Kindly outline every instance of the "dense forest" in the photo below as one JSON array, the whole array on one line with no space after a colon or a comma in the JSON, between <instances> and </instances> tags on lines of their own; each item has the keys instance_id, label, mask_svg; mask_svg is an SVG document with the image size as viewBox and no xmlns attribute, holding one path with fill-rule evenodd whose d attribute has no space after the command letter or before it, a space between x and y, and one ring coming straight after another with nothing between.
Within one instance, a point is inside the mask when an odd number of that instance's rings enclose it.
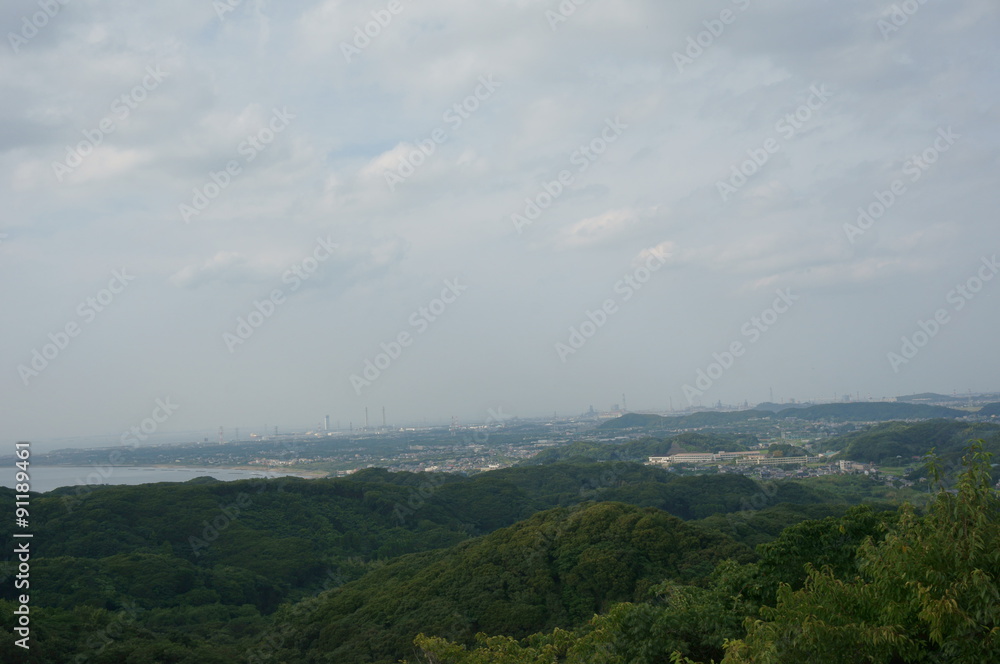
<instances>
[{"instance_id":1,"label":"dense forest","mask_svg":"<svg viewBox=\"0 0 1000 664\"><path fill-rule=\"evenodd\" d=\"M845 458L861 462L888 463L894 462L897 456L906 461L921 457L932 448L949 466L958 467L969 440L974 439L983 440L987 450L995 454L1000 452L1000 426L986 423L969 423L938 419L915 423L894 422L876 425L866 430L837 437L823 443L828 450L843 451Z\"/></svg>"},{"instance_id":2,"label":"dense forest","mask_svg":"<svg viewBox=\"0 0 1000 664\"><path fill-rule=\"evenodd\" d=\"M965 469L955 491L941 490L924 515L907 505L892 513L875 514L866 508L856 508L839 519L805 522L786 529L774 542L757 547L758 560L748 564L729 562L719 565L706 586L687 586L668 581L655 588L655 597L645 603L621 603L575 630L554 630L518 640L505 636L478 635L473 647L422 634L415 641L429 661L441 664L540 664L544 662L630 664L721 660L725 664L814 662L818 664L932 662L980 663L997 661L1000 656L1000 499L993 487L991 456L976 444L965 457ZM938 479L943 468L935 462L929 472Z\"/></svg>"},{"instance_id":3,"label":"dense forest","mask_svg":"<svg viewBox=\"0 0 1000 664\"><path fill-rule=\"evenodd\" d=\"M979 410L977 414L981 416L992 417L1000 417L1000 403L993 403L985 406Z\"/></svg>"},{"instance_id":4,"label":"dense forest","mask_svg":"<svg viewBox=\"0 0 1000 664\"><path fill-rule=\"evenodd\" d=\"M986 448L967 453L964 480L952 486L945 458L928 471L932 482L952 492L895 491L858 475L762 482L733 474L684 475L620 459L670 445L695 450L748 445L750 438L687 434L615 445L571 444L524 465L470 476L361 471L344 479L285 479L98 487L81 497L68 488L31 497L35 534L31 572L33 644L27 653L13 645L13 633L4 632L0 652L4 662L387 662L662 662L670 659L790 662L816 658L815 643L865 644L857 658L816 661L920 661L915 652L993 652L998 561L997 512ZM996 430L942 422L880 426L844 439L840 448L877 454L892 441L955 452L963 436L980 431L996 442ZM2 565L1 625L11 625L17 603L10 579L16 570L9 556ZM10 523L0 525L4 553L14 550ZM960 535L968 543L948 550L945 539ZM605 448L632 451L592 461ZM897 588L891 578L913 578L913 587ZM13 503L13 490L1 489L0 495ZM960 635L976 647L956 645Z\"/></svg>"}]
</instances>

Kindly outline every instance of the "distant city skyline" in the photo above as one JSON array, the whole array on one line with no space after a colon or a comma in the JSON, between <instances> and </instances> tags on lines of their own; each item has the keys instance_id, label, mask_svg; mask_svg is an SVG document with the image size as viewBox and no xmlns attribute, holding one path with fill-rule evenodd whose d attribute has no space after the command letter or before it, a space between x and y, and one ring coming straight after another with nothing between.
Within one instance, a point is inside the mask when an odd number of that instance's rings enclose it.
<instances>
[{"instance_id":1,"label":"distant city skyline","mask_svg":"<svg viewBox=\"0 0 1000 664\"><path fill-rule=\"evenodd\" d=\"M226 443L235 440L236 432L240 431L241 440L248 441L252 437L273 438L277 427L278 436L332 433L370 433L382 430L381 420L365 429L363 409L360 414L360 421L331 415L329 431L325 427L327 415L319 418L316 423L310 424L304 422L254 426L245 422L239 425L222 426ZM566 412L538 410L528 414L511 414L500 409L499 414L513 420L544 421L553 420L586 419L590 406L594 405L594 416L628 412L666 415L715 410L715 405L698 406L681 409L622 409L620 402L603 409L594 404L589 404L577 412ZM65 448L84 448L114 446L127 431L36 438L30 441L39 444L36 449L43 453ZM218 442L219 426L184 430L166 430L149 434L139 443L149 445ZM492 414L486 412L480 420L444 416L416 418L397 422L387 421L389 431L404 428L445 428L457 421L463 428L502 423L493 416L498 414L495 409ZM857 395L844 394L832 399L801 399L794 397L772 403L791 404L858 402ZM936 394L948 398L993 397L1000 403L1000 392L956 392L949 394L931 390L914 394ZM908 394L889 397L872 398L864 397L860 401L884 401L912 395ZM743 409L741 403L722 403L724 409ZM769 400L747 403L750 409Z\"/></svg>"}]
</instances>

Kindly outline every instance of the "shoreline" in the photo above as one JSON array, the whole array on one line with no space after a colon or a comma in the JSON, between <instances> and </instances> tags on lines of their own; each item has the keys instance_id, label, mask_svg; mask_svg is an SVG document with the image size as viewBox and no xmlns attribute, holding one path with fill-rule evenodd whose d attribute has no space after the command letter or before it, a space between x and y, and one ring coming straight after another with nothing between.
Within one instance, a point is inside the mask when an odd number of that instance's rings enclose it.
<instances>
[{"instance_id":1,"label":"shoreline","mask_svg":"<svg viewBox=\"0 0 1000 664\"><path fill-rule=\"evenodd\" d=\"M271 474L296 476L305 479L320 479L328 477L329 473L325 471L302 469L284 469L278 470L266 467L256 466L196 466L161 464L144 464L140 465L126 464L116 465L112 464L96 465L98 467L139 470L143 469L199 471L232 470L250 472L258 472L262 474ZM39 463L34 465L40 468L93 468L95 464L87 466L79 464L43 464Z\"/></svg>"},{"instance_id":2,"label":"shoreline","mask_svg":"<svg viewBox=\"0 0 1000 664\"><path fill-rule=\"evenodd\" d=\"M319 479L329 476L326 471L300 469L283 469L279 470L267 467L257 466L195 466L161 465L123 466L115 466L119 467L142 468L170 469L189 470L211 470L215 469L224 470L234 470L276 474L293 475L309 479Z\"/></svg>"}]
</instances>

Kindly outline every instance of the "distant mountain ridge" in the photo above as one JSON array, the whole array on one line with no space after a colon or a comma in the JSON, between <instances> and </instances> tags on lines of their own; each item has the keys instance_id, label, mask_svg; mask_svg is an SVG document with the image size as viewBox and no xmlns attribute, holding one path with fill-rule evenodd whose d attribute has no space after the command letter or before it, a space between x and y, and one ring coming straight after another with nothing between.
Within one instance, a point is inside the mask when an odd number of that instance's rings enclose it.
<instances>
[{"instance_id":1,"label":"distant mountain ridge","mask_svg":"<svg viewBox=\"0 0 1000 664\"><path fill-rule=\"evenodd\" d=\"M772 417L774 412L749 410L745 411L723 412L707 411L681 416L666 417L652 414L629 413L617 418L604 422L596 428L605 430L660 427L681 428L690 428L742 422L748 420Z\"/></svg>"},{"instance_id":2,"label":"distant mountain ridge","mask_svg":"<svg viewBox=\"0 0 1000 664\"><path fill-rule=\"evenodd\" d=\"M993 403L985 406L976 413L976 415L983 416L989 416L996 417L1000 416L1000 403Z\"/></svg>"},{"instance_id":3,"label":"distant mountain ridge","mask_svg":"<svg viewBox=\"0 0 1000 664\"><path fill-rule=\"evenodd\" d=\"M956 403L964 403L968 401L968 397L960 397L944 395L936 393L921 393L917 394L896 397L897 402L916 403L924 402L937 403L943 403L947 402Z\"/></svg>"},{"instance_id":4,"label":"distant mountain ridge","mask_svg":"<svg viewBox=\"0 0 1000 664\"><path fill-rule=\"evenodd\" d=\"M918 404L887 402L871 403L842 403L814 405L805 407L793 406L776 413L768 410L752 410L727 412L707 411L680 416L668 417L650 414L629 413L620 417L603 423L597 428L607 430L637 428L690 428L728 424L756 419L768 418L785 419L793 418L810 421L829 420L848 422L869 422L899 420L938 419L952 419L967 416L968 412L947 407Z\"/></svg>"},{"instance_id":5,"label":"distant mountain ridge","mask_svg":"<svg viewBox=\"0 0 1000 664\"><path fill-rule=\"evenodd\" d=\"M870 403L821 404L798 410L790 409L779 412L777 417L785 419L792 417L805 420L817 420L828 419L844 421L881 421L917 419L951 419L968 416L969 412L942 406L885 402Z\"/></svg>"},{"instance_id":6,"label":"distant mountain ridge","mask_svg":"<svg viewBox=\"0 0 1000 664\"><path fill-rule=\"evenodd\" d=\"M763 402L758 404L754 408L754 410L763 411L769 411L775 413L790 409L798 409L810 407L815 404L809 403L781 404L770 402Z\"/></svg>"}]
</instances>

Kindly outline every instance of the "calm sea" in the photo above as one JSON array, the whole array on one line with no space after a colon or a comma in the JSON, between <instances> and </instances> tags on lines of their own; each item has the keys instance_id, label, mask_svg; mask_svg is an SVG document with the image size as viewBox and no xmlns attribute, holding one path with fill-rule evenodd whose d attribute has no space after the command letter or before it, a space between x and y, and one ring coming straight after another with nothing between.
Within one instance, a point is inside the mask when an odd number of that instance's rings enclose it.
<instances>
[{"instance_id":1,"label":"calm sea","mask_svg":"<svg viewBox=\"0 0 1000 664\"><path fill-rule=\"evenodd\" d=\"M46 492L64 486L111 484L116 485L134 485L159 482L183 482L198 477L209 476L224 481L293 475L296 473L277 473L270 471L260 471L212 468L170 468L87 466L83 467L43 466L31 464L29 471L31 490L37 492ZM11 468L0 471L0 486L14 488L16 468Z\"/></svg>"}]
</instances>

